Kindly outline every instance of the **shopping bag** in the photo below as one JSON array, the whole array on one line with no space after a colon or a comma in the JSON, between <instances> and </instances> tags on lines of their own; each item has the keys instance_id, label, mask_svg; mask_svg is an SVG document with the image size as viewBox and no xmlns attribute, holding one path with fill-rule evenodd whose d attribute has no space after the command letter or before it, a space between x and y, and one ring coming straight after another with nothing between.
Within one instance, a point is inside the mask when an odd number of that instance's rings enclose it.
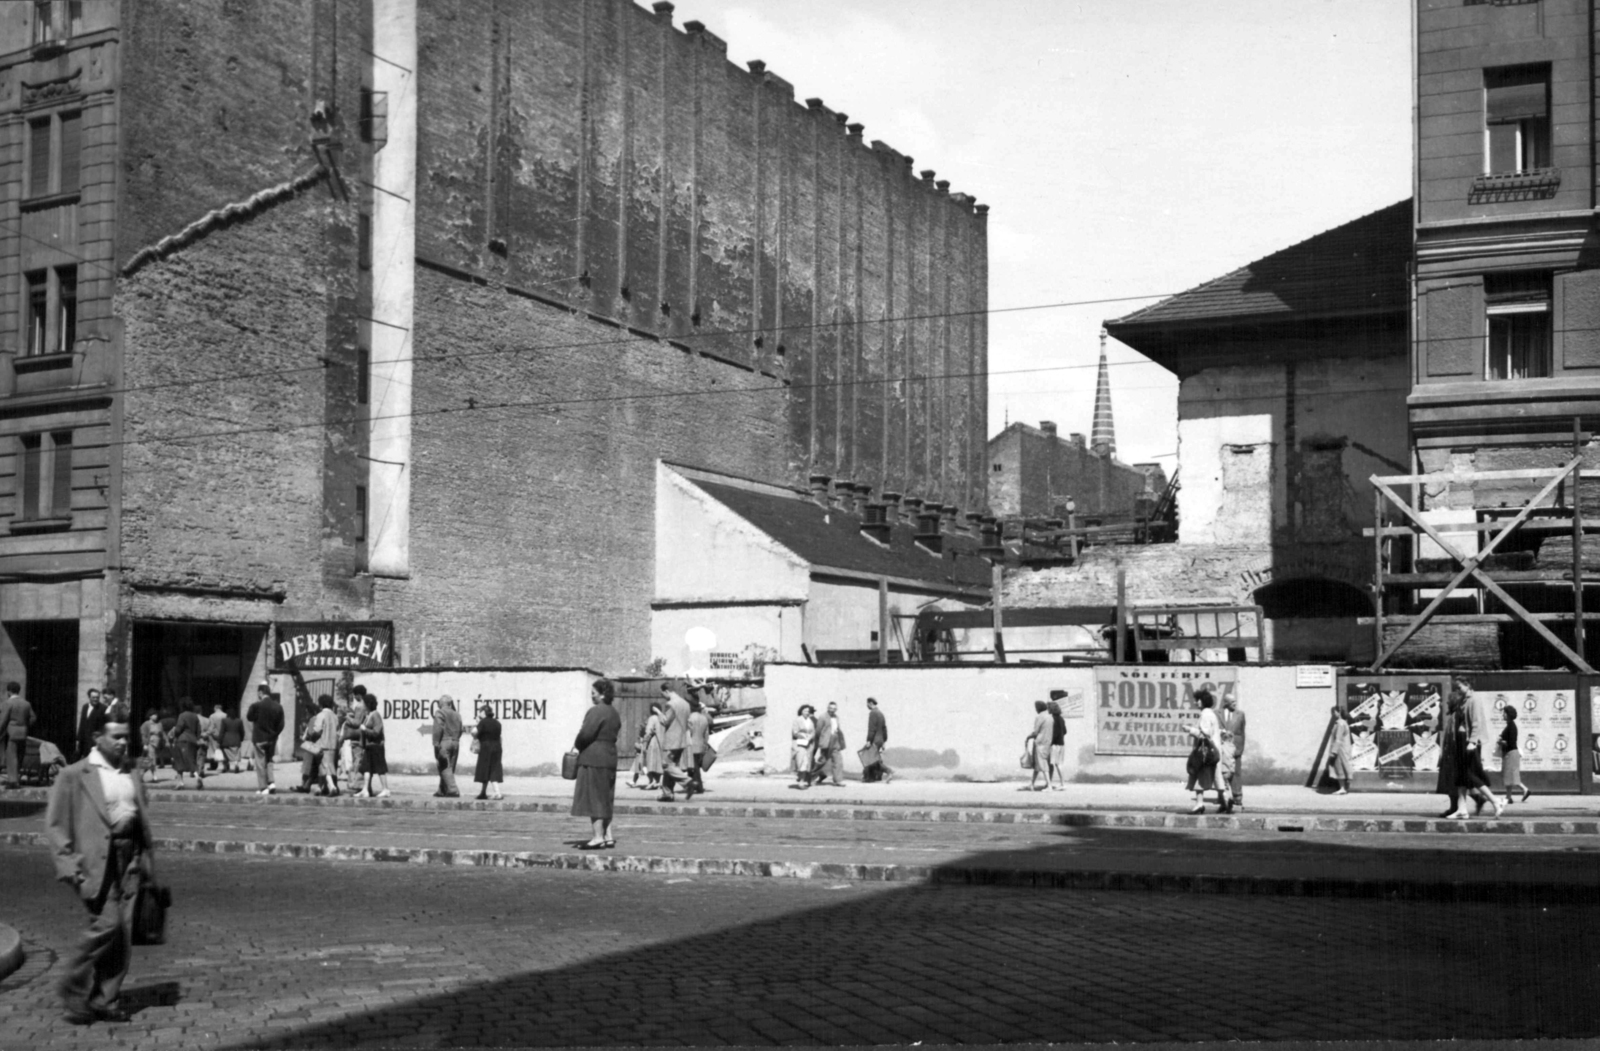
<instances>
[{"instance_id":1,"label":"shopping bag","mask_svg":"<svg viewBox=\"0 0 1600 1051\"><path fill-rule=\"evenodd\" d=\"M562 756L562 778L569 780L576 780L578 772L578 764L579 752L571 749Z\"/></svg>"}]
</instances>

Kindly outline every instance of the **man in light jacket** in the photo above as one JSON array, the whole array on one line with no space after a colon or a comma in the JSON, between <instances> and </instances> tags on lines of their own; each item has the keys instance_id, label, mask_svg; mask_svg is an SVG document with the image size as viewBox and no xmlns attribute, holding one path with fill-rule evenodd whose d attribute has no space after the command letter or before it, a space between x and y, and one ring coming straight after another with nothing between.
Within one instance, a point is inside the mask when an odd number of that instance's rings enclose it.
<instances>
[{"instance_id":1,"label":"man in light jacket","mask_svg":"<svg viewBox=\"0 0 1600 1051\"><path fill-rule=\"evenodd\" d=\"M690 705L682 696L672 690L669 684L663 682L660 687L665 703L661 716L663 759L662 791L658 798L661 802L674 800L674 786L680 782L683 786L685 800L691 798L696 787L684 766L688 753Z\"/></svg>"},{"instance_id":2,"label":"man in light jacket","mask_svg":"<svg viewBox=\"0 0 1600 1051\"><path fill-rule=\"evenodd\" d=\"M432 738L439 778L439 789L434 793L435 797L456 797L460 796L455 774L463 725L453 699L447 694L439 697L438 710L433 721Z\"/></svg>"},{"instance_id":3,"label":"man in light jacket","mask_svg":"<svg viewBox=\"0 0 1600 1051\"><path fill-rule=\"evenodd\" d=\"M128 709L119 705L111 708L88 756L61 771L50 790L46 816L46 834L51 847L57 878L75 891L90 913L89 927L66 966L59 985L66 1021L83 1026L96 1021L128 1021L129 1015L117 1002L130 965L134 908L141 885L153 877L153 841L143 787L137 777L124 770L130 729Z\"/></svg>"}]
</instances>

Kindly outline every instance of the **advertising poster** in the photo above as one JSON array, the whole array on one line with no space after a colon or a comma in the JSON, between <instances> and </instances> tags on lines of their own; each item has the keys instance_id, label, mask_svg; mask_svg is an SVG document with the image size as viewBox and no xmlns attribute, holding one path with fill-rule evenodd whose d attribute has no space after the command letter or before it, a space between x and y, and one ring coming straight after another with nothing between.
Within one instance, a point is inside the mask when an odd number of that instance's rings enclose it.
<instances>
[{"instance_id":1,"label":"advertising poster","mask_svg":"<svg viewBox=\"0 0 1600 1051\"><path fill-rule=\"evenodd\" d=\"M1344 680L1344 702L1351 721L1353 771L1375 772L1387 780L1405 780L1420 772L1436 772L1438 765L1437 721L1443 706L1443 686L1437 679L1412 679L1402 676L1384 676L1367 679Z\"/></svg>"},{"instance_id":2,"label":"advertising poster","mask_svg":"<svg viewBox=\"0 0 1600 1051\"><path fill-rule=\"evenodd\" d=\"M1592 730L1600 725L1600 686L1591 686L1589 694L1590 714L1591 714L1590 725ZM1592 733L1590 744L1592 752L1591 761L1591 779L1600 780L1600 733Z\"/></svg>"},{"instance_id":3,"label":"advertising poster","mask_svg":"<svg viewBox=\"0 0 1600 1051\"><path fill-rule=\"evenodd\" d=\"M1194 693L1203 686L1209 686L1220 708L1226 697L1236 696L1238 671L1232 666L1182 665L1141 665L1133 666L1097 666L1095 672L1096 755L1187 756L1193 744L1187 729L1199 719Z\"/></svg>"},{"instance_id":4,"label":"advertising poster","mask_svg":"<svg viewBox=\"0 0 1600 1051\"><path fill-rule=\"evenodd\" d=\"M1519 743L1522 771L1527 772L1560 772L1576 770L1577 727L1573 692L1569 690L1543 690L1507 689L1494 692L1491 706L1493 722L1492 732L1497 738L1504 721L1500 710L1510 704L1518 711ZM1485 757L1486 765L1498 770L1499 758Z\"/></svg>"}]
</instances>

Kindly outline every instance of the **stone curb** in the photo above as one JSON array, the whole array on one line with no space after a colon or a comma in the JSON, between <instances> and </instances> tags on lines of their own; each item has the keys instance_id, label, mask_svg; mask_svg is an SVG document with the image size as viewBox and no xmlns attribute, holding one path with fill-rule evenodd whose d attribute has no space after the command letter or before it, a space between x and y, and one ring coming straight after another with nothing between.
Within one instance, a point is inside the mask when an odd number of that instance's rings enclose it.
<instances>
[{"instance_id":1,"label":"stone curb","mask_svg":"<svg viewBox=\"0 0 1600 1051\"><path fill-rule=\"evenodd\" d=\"M803 819L1045 825L1088 827L1351 833L1562 835L1600 836L1600 819L1468 819L1347 817L1286 812L1239 816L1154 812L854 805L812 806L754 803L707 804L617 803L616 814L759 819ZM225 790L176 792L156 790L149 793L154 799L197 804L254 802L270 806L333 806L411 811L495 811L533 813L567 813L570 803L564 800L504 801L450 800L416 797L362 799L347 795L328 798L290 793L261 797L250 791ZM30 789L8 794L7 800L46 801L46 790Z\"/></svg>"},{"instance_id":2,"label":"stone curb","mask_svg":"<svg viewBox=\"0 0 1600 1051\"><path fill-rule=\"evenodd\" d=\"M8 925L0 924L0 980L3 980L16 971L24 961L24 954L19 933Z\"/></svg>"},{"instance_id":3,"label":"stone curb","mask_svg":"<svg viewBox=\"0 0 1600 1051\"><path fill-rule=\"evenodd\" d=\"M1005 868L970 866L706 859L577 852L518 852L478 849L363 847L320 844L157 838L158 850L219 855L235 854L299 859L513 868L537 868L660 875L846 880L854 882L944 884L1103 891L1129 891L1299 897L1380 899L1446 903L1543 904L1600 904L1600 887L1556 882L1512 884L1384 879L1269 877L1231 874L1110 872L1097 870ZM0 845L35 846L47 843L43 833L2 833Z\"/></svg>"}]
</instances>

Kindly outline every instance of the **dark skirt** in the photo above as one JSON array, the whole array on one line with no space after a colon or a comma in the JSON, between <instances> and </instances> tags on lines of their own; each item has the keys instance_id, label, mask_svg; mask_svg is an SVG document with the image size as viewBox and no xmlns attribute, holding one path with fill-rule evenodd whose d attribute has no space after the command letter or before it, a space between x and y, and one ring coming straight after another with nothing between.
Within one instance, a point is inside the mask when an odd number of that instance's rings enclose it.
<instances>
[{"instance_id":1,"label":"dark skirt","mask_svg":"<svg viewBox=\"0 0 1600 1051\"><path fill-rule=\"evenodd\" d=\"M616 767L579 766L575 786L571 815L596 819L610 820L613 816L616 778Z\"/></svg>"},{"instance_id":2,"label":"dark skirt","mask_svg":"<svg viewBox=\"0 0 1600 1051\"><path fill-rule=\"evenodd\" d=\"M1480 749L1466 749L1458 770L1458 783L1463 789L1482 789L1490 787L1490 780L1483 763Z\"/></svg>"},{"instance_id":3,"label":"dark skirt","mask_svg":"<svg viewBox=\"0 0 1600 1051\"><path fill-rule=\"evenodd\" d=\"M385 744L380 743L366 745L364 749L365 759L365 768L363 772L370 775L387 775L388 771L386 759Z\"/></svg>"},{"instance_id":4,"label":"dark skirt","mask_svg":"<svg viewBox=\"0 0 1600 1051\"><path fill-rule=\"evenodd\" d=\"M198 773L197 756L198 745L196 741L180 740L176 744L175 768L178 773Z\"/></svg>"},{"instance_id":5,"label":"dark skirt","mask_svg":"<svg viewBox=\"0 0 1600 1051\"><path fill-rule=\"evenodd\" d=\"M480 783L498 783L503 781L502 754L502 745L500 741L480 741L475 767L473 781Z\"/></svg>"}]
</instances>

